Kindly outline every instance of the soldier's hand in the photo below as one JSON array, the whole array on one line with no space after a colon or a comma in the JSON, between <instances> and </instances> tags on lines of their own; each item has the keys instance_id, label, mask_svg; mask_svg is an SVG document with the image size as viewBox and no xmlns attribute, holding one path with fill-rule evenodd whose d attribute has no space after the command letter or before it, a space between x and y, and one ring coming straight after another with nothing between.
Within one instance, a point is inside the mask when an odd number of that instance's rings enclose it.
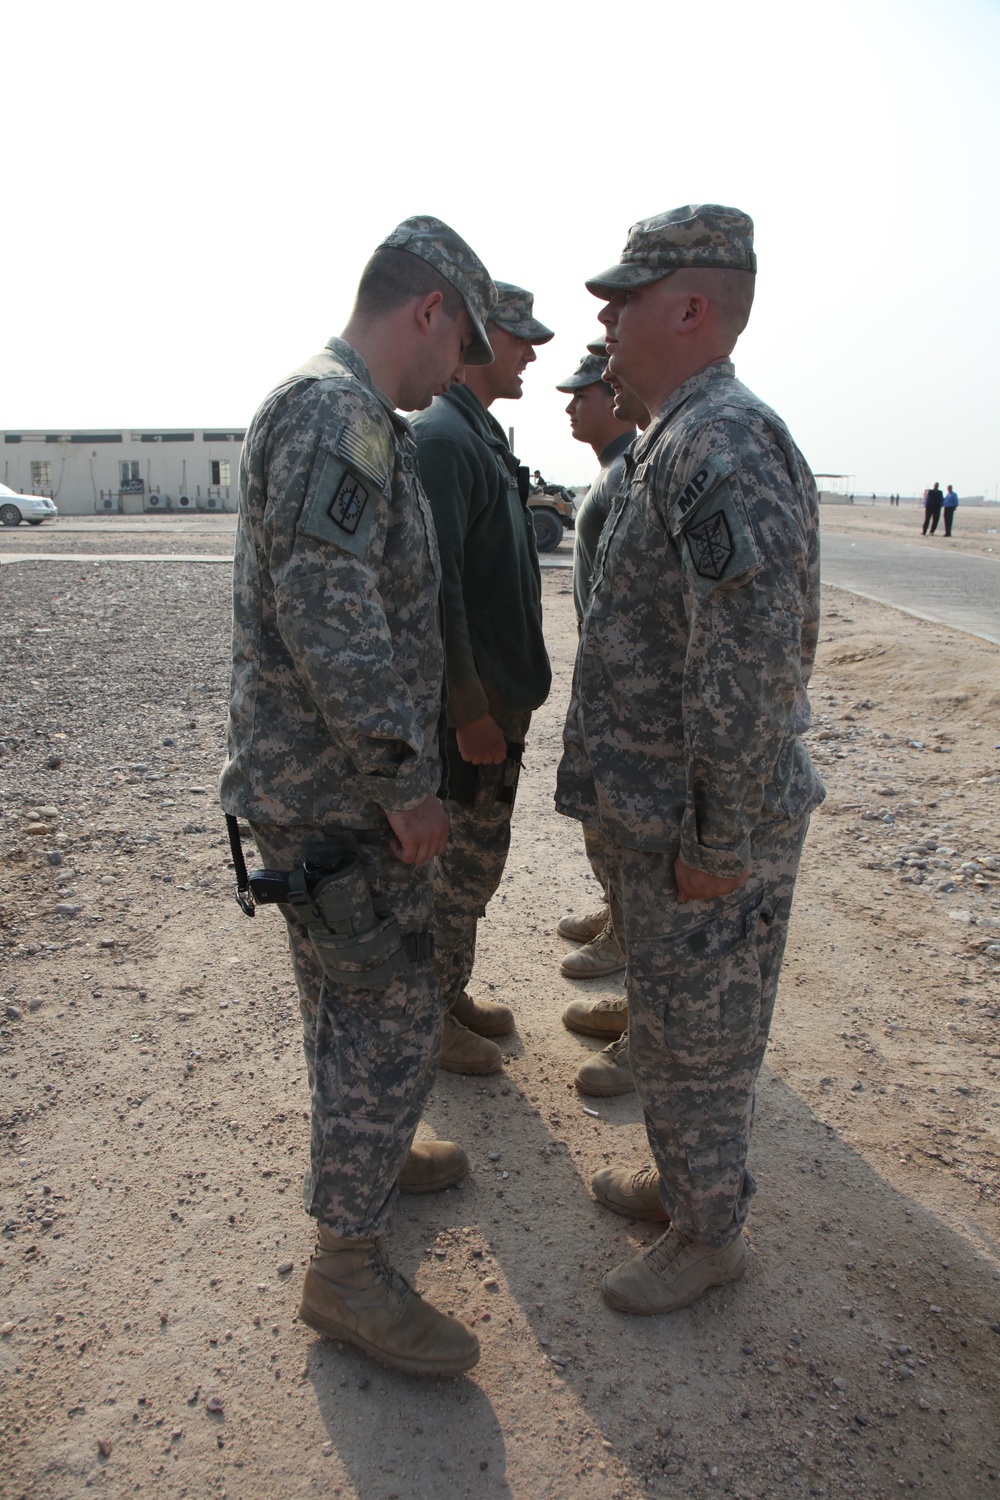
<instances>
[{"instance_id":1,"label":"soldier's hand","mask_svg":"<svg viewBox=\"0 0 1000 1500\"><path fill-rule=\"evenodd\" d=\"M487 713L458 728L456 734L459 751L465 761L474 764L499 764L507 758L506 737L495 720Z\"/></svg>"},{"instance_id":2,"label":"soldier's hand","mask_svg":"<svg viewBox=\"0 0 1000 1500\"><path fill-rule=\"evenodd\" d=\"M747 881L750 871L749 865L740 876L732 878L714 876L690 866L682 858L677 857L674 867L678 903L684 903L689 901L711 899L729 894L741 888Z\"/></svg>"},{"instance_id":3,"label":"soldier's hand","mask_svg":"<svg viewBox=\"0 0 1000 1500\"><path fill-rule=\"evenodd\" d=\"M420 865L443 853L448 840L450 821L443 803L433 794L429 794L421 804L407 811L388 811L387 816L395 836L390 838L390 848L397 859L407 864Z\"/></svg>"}]
</instances>

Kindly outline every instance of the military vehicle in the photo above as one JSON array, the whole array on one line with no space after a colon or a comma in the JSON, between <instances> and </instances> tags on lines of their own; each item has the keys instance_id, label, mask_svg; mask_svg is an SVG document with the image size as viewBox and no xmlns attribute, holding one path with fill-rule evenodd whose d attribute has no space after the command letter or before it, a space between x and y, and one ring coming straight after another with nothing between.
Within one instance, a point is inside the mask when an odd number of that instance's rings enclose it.
<instances>
[{"instance_id":1,"label":"military vehicle","mask_svg":"<svg viewBox=\"0 0 1000 1500\"><path fill-rule=\"evenodd\" d=\"M534 485L529 489L527 504L533 514L537 551L548 552L557 548L563 539L565 527L574 527L575 515L575 493L567 487L542 481L541 485Z\"/></svg>"}]
</instances>

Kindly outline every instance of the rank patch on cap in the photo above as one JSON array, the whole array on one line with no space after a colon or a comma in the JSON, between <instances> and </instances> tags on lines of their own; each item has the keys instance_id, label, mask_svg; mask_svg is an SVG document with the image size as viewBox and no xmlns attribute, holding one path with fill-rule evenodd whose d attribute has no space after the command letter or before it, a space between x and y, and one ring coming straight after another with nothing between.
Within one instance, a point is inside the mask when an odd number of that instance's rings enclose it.
<instances>
[{"instance_id":1,"label":"rank patch on cap","mask_svg":"<svg viewBox=\"0 0 1000 1500\"><path fill-rule=\"evenodd\" d=\"M346 534L354 536L369 498L369 492L357 477L346 471L328 507L328 515Z\"/></svg>"},{"instance_id":2,"label":"rank patch on cap","mask_svg":"<svg viewBox=\"0 0 1000 1500\"><path fill-rule=\"evenodd\" d=\"M732 535L724 512L719 510L698 525L687 528L685 535L696 571L701 577L717 580L721 579L735 552Z\"/></svg>"}]
</instances>

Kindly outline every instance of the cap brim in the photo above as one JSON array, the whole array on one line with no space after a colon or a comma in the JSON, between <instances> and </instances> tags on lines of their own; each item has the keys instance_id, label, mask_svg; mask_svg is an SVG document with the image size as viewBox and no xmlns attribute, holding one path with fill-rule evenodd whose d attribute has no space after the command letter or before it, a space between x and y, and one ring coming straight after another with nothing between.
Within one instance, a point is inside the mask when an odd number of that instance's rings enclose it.
<instances>
[{"instance_id":1,"label":"cap brim","mask_svg":"<svg viewBox=\"0 0 1000 1500\"><path fill-rule=\"evenodd\" d=\"M555 336L553 331L549 329L538 320L533 318L518 320L502 321L492 318L496 326L518 338L528 341L533 344L543 344L548 342Z\"/></svg>"},{"instance_id":2,"label":"cap brim","mask_svg":"<svg viewBox=\"0 0 1000 1500\"><path fill-rule=\"evenodd\" d=\"M494 353L488 339L484 325L468 302L463 299L465 308L474 327L476 337L465 353L464 360L465 365L486 365L494 361Z\"/></svg>"},{"instance_id":3,"label":"cap brim","mask_svg":"<svg viewBox=\"0 0 1000 1500\"><path fill-rule=\"evenodd\" d=\"M598 276L585 282L586 289L595 296L606 298L618 291L651 284L672 274L678 267L663 269L634 264L623 264L619 263Z\"/></svg>"},{"instance_id":4,"label":"cap brim","mask_svg":"<svg viewBox=\"0 0 1000 1500\"><path fill-rule=\"evenodd\" d=\"M602 376L571 376L564 382L559 384L554 388L558 391L566 393L572 393L592 385L604 384Z\"/></svg>"}]
</instances>

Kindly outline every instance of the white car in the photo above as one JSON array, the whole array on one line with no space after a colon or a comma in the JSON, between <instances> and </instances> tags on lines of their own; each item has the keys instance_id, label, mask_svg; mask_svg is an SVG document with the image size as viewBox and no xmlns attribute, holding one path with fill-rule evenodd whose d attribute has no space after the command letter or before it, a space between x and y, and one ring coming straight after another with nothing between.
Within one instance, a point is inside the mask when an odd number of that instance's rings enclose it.
<instances>
[{"instance_id":1,"label":"white car","mask_svg":"<svg viewBox=\"0 0 1000 1500\"><path fill-rule=\"evenodd\" d=\"M0 525L7 527L17 526L23 520L32 525L40 525L42 521L58 515L58 510L53 501L43 496L30 496L17 493L5 485L0 484Z\"/></svg>"}]
</instances>

